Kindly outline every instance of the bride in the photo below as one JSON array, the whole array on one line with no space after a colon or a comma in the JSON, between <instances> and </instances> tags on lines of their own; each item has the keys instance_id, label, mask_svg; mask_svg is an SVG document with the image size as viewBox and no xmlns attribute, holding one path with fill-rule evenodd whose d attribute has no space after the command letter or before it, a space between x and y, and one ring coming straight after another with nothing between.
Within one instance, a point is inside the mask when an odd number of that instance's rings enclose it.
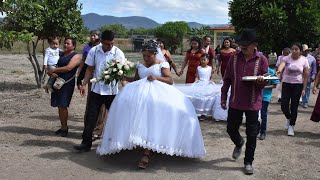
<instances>
[{"instance_id":1,"label":"bride","mask_svg":"<svg viewBox=\"0 0 320 180\"><path fill-rule=\"evenodd\" d=\"M137 65L137 70L135 76L126 80L133 83L127 84L115 98L110 109L101 145L97 149L97 153L101 155L117 153L122 150L128 149L132 149L139 146L144 148L143 155L138 165L139 168L145 169L148 165L150 159L154 153L161 153L173 156L173 155L194 158L199 158L205 156L205 150L200 127L195 110L190 100L186 97L178 90L172 86L173 82L169 69L170 67L167 62L160 62L156 57L158 44L152 40L144 44L142 51L144 63Z\"/></svg>"}]
</instances>

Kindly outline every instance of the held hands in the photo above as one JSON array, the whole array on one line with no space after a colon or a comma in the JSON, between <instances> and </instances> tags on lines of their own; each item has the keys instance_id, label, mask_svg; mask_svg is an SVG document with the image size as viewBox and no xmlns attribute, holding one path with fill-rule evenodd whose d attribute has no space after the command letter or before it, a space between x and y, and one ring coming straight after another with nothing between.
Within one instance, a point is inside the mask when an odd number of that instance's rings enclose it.
<instances>
[{"instance_id":1,"label":"held hands","mask_svg":"<svg viewBox=\"0 0 320 180\"><path fill-rule=\"evenodd\" d=\"M182 69L179 73L179 76L183 75L183 71Z\"/></svg>"},{"instance_id":2,"label":"held hands","mask_svg":"<svg viewBox=\"0 0 320 180\"><path fill-rule=\"evenodd\" d=\"M226 100L221 100L221 108L224 110L228 109L227 108L226 104Z\"/></svg>"}]
</instances>

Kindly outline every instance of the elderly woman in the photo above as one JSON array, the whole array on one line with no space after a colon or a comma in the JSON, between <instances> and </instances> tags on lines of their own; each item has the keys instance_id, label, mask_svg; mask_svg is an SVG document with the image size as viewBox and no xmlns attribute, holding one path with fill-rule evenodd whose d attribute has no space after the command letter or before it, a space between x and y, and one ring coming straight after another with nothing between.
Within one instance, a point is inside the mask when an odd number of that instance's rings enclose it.
<instances>
[{"instance_id":1,"label":"elderly woman","mask_svg":"<svg viewBox=\"0 0 320 180\"><path fill-rule=\"evenodd\" d=\"M299 101L300 97L305 95L308 79L309 64L307 58L302 55L302 45L299 43L293 43L291 47L291 55L285 56L282 60L278 68L277 74L280 74L283 70L285 68L282 79L283 84L282 84L281 107L284 114L287 119L286 128L288 128L288 136L294 136L294 125L295 127L298 111Z\"/></svg>"},{"instance_id":2,"label":"elderly woman","mask_svg":"<svg viewBox=\"0 0 320 180\"><path fill-rule=\"evenodd\" d=\"M64 42L64 52L59 59L57 64L57 68L49 70L47 73L50 77L59 77L65 80L65 84L59 89L56 89L51 95L51 107L58 107L59 118L61 123L61 128L54 133L59 134L63 137L66 137L68 134L68 128L67 124L68 118L68 110L74 90L75 84L75 76L76 72L81 60L81 58L74 50L76 46L76 40L73 38L66 38Z\"/></svg>"},{"instance_id":3,"label":"elderly woman","mask_svg":"<svg viewBox=\"0 0 320 180\"><path fill-rule=\"evenodd\" d=\"M143 58L143 63L137 65L137 70L134 77L125 79L129 82L115 98L109 112L108 118L103 136L102 143L97 149L97 153L101 155L108 154L112 154L127 149L132 149L138 146L144 148L142 158L137 167L144 169L148 166L150 159L155 152L161 153L173 156L174 155L195 158L205 156L205 151L200 127L195 110L190 100L176 88L172 86L173 82L170 71L168 62L161 62L156 59L157 49L158 44L154 41L149 41L144 46L142 50Z\"/></svg>"},{"instance_id":4,"label":"elderly woman","mask_svg":"<svg viewBox=\"0 0 320 180\"><path fill-rule=\"evenodd\" d=\"M192 39L191 37L190 44L191 46L189 50L187 50L185 58L183 62L181 70L179 73L180 77L183 74L184 70L184 69L188 64L187 76L186 74L186 79L185 83L194 83L195 81L197 68L200 64L200 60L201 56L205 51L201 48L202 45L200 39L193 37Z\"/></svg>"}]
</instances>

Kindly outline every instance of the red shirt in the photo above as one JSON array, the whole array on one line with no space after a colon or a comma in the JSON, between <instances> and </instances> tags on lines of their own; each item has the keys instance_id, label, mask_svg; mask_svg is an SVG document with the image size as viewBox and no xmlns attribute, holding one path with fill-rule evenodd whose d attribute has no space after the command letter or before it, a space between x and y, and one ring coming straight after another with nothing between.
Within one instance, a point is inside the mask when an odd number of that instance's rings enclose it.
<instances>
[{"instance_id":1,"label":"red shirt","mask_svg":"<svg viewBox=\"0 0 320 180\"><path fill-rule=\"evenodd\" d=\"M262 105L262 91L265 85L258 85L253 81L242 81L242 76L257 76L262 75L268 72L268 61L265 56L262 55L255 51L254 57L246 62L243 53L240 51L235 54L236 55L231 56L226 69L223 79L223 85L221 89L221 101L226 100L230 85L231 87L231 93L229 101L229 107L236 109L243 110L260 110Z\"/></svg>"}]
</instances>

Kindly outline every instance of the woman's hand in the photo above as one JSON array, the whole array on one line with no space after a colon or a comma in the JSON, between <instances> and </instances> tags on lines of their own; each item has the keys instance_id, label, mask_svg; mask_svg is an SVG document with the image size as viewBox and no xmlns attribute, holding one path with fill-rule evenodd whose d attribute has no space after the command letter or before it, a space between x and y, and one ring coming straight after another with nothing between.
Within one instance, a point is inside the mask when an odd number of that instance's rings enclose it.
<instances>
[{"instance_id":1,"label":"woman's hand","mask_svg":"<svg viewBox=\"0 0 320 180\"><path fill-rule=\"evenodd\" d=\"M314 94L316 94L317 90L317 88L315 87L313 87L312 92Z\"/></svg>"},{"instance_id":2,"label":"woman's hand","mask_svg":"<svg viewBox=\"0 0 320 180\"><path fill-rule=\"evenodd\" d=\"M183 71L182 69L179 73L180 76L183 75Z\"/></svg>"},{"instance_id":3,"label":"woman's hand","mask_svg":"<svg viewBox=\"0 0 320 180\"><path fill-rule=\"evenodd\" d=\"M59 77L58 76L55 72L54 74L54 69L50 69L52 70L48 70L47 73L50 77L55 78Z\"/></svg>"},{"instance_id":4,"label":"woman's hand","mask_svg":"<svg viewBox=\"0 0 320 180\"><path fill-rule=\"evenodd\" d=\"M180 72L179 74L176 70L175 72L178 77L180 77Z\"/></svg>"},{"instance_id":5,"label":"woman's hand","mask_svg":"<svg viewBox=\"0 0 320 180\"><path fill-rule=\"evenodd\" d=\"M305 96L306 92L306 90L302 90L301 96Z\"/></svg>"},{"instance_id":6,"label":"woman's hand","mask_svg":"<svg viewBox=\"0 0 320 180\"><path fill-rule=\"evenodd\" d=\"M150 81L152 81L157 80L157 76L155 76L151 75L146 78Z\"/></svg>"}]
</instances>

